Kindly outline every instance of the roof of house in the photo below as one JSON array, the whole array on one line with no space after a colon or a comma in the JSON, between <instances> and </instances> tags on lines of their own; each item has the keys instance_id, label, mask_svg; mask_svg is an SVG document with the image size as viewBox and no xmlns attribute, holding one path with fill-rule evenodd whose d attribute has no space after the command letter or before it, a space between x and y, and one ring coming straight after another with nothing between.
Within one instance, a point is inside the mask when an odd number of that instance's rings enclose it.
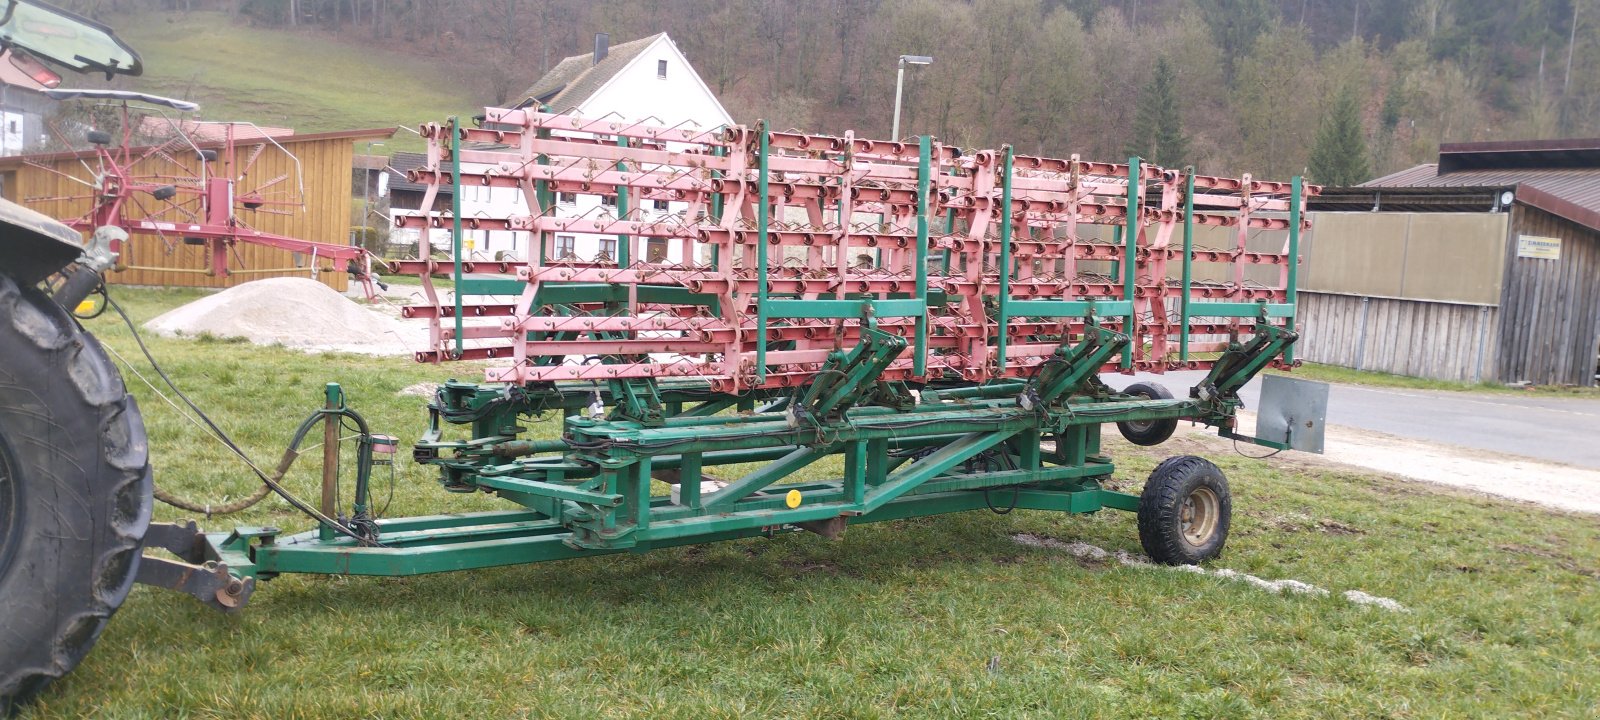
<instances>
[{"instance_id":1,"label":"roof of house","mask_svg":"<svg viewBox=\"0 0 1600 720\"><path fill-rule=\"evenodd\" d=\"M1363 188L1448 188L1511 189L1518 201L1600 231L1600 139L1564 139L1560 140L1445 144L1440 147L1439 162L1421 165L1364 183Z\"/></svg>"},{"instance_id":2,"label":"roof of house","mask_svg":"<svg viewBox=\"0 0 1600 720\"><path fill-rule=\"evenodd\" d=\"M409 181L406 172L423 167L427 160L427 155L423 153L402 151L393 153L388 159L386 170L390 176L388 187L390 191L424 191L428 185ZM453 191L449 185L442 185L439 192L443 195L448 195Z\"/></svg>"},{"instance_id":3,"label":"roof of house","mask_svg":"<svg viewBox=\"0 0 1600 720\"><path fill-rule=\"evenodd\" d=\"M646 49L666 33L659 33L610 47L605 57L598 63L593 63L593 53L586 53L565 58L524 92L522 97L544 103L559 112L570 109L586 101Z\"/></svg>"}]
</instances>

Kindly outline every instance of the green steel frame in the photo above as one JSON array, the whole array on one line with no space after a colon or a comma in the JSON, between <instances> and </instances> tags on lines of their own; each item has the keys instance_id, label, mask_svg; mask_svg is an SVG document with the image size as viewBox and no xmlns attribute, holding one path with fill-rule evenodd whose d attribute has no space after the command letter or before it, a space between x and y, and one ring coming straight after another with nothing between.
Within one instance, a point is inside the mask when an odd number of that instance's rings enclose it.
<instances>
[{"instance_id":1,"label":"green steel frame","mask_svg":"<svg viewBox=\"0 0 1600 720\"><path fill-rule=\"evenodd\" d=\"M838 354L826 375L838 378L789 396L775 391L739 398L709 392L692 381L663 382L653 389L664 414L655 425L615 417L626 390L580 384L522 388L448 382L430 407L430 429L413 453L417 461L437 466L447 491L493 493L521 507L516 510L376 520L376 539L365 541L315 530L286 536L275 528L248 528L208 535L209 555L238 577L268 578L281 573L410 575L561 559L806 530L832 535L852 524L993 507L990 491L1002 490L1006 506L1073 513L1137 509L1138 497L1102 486L1116 468L1099 446L1103 423L1191 418L1231 435L1239 388L1291 343L1295 336L1263 321L1252 341L1231 348L1187 399L1154 399L1114 393L1098 379L1098 369L1126 348L1128 336L1100 327L1090 316L1090 330L1076 343L1064 344L1037 378L912 391L877 381L875 371L907 346L903 338L886 333L869 334L854 351ZM558 440L523 439L527 417L563 416L565 434ZM842 457L842 469L828 478L796 479L803 470L829 457ZM760 466L737 477L717 477L710 468L756 463ZM677 484L677 497L652 493L655 479ZM597 399L614 417L585 416ZM730 412L743 399L761 403L752 412ZM465 439L447 440L453 426L463 428ZM710 479L719 480L713 492L701 490Z\"/></svg>"}]
</instances>

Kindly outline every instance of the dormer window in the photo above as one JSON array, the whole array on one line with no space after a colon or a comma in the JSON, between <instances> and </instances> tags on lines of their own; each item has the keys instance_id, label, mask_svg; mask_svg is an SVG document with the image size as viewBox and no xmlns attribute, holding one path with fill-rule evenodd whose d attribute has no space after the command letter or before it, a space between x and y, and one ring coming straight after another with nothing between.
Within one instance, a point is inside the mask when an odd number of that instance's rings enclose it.
<instances>
[{"instance_id":1,"label":"dormer window","mask_svg":"<svg viewBox=\"0 0 1600 720\"><path fill-rule=\"evenodd\" d=\"M659 60L657 64L657 77L664 80L667 76L667 60Z\"/></svg>"}]
</instances>

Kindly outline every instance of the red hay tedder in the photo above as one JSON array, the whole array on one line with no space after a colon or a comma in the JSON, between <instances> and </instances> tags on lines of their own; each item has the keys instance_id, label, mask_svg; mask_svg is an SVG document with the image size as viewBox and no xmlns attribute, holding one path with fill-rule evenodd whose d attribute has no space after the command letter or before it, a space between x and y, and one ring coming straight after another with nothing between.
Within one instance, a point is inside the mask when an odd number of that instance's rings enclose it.
<instances>
[{"instance_id":1,"label":"red hay tedder","mask_svg":"<svg viewBox=\"0 0 1600 720\"><path fill-rule=\"evenodd\" d=\"M118 134L90 129L85 135L93 147L93 159L79 158L84 175L30 160L28 165L68 180L82 191L65 194L24 197L26 206L89 202L89 209L79 216L59 218L68 226L85 233L112 226L132 235L156 236L166 245L168 254L178 251L180 244L203 248L206 258L204 269L142 268L167 272L196 272L214 276L267 271L245 266L236 249L241 242L304 254L314 275L323 260L337 270L349 271L370 298L375 296L374 263L383 264L361 246L312 241L258 230L246 218L252 214L293 215L305 211L304 188L298 159L266 131L249 122L203 122L170 118L159 107L188 113L198 109L195 103L128 91L55 89L44 91L56 100L88 99L114 108L121 122ZM292 170L269 175L264 159L279 154ZM123 257L120 238L112 238L112 251ZM141 146L141 135L159 138ZM52 128L64 144L67 134ZM138 113L153 113L140 121Z\"/></svg>"}]
</instances>

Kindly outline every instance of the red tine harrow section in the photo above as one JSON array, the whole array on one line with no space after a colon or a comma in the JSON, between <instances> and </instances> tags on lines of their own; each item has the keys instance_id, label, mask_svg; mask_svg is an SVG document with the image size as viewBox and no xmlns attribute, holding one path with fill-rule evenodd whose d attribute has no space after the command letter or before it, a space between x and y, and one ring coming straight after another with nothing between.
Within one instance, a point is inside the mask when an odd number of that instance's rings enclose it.
<instances>
[{"instance_id":1,"label":"red tine harrow section","mask_svg":"<svg viewBox=\"0 0 1600 720\"><path fill-rule=\"evenodd\" d=\"M1129 335L1133 342L1106 370L1200 368L1259 321L1293 328L1298 241L1306 196L1318 190L1300 183L1200 176L1133 160L1115 163L1016 155L1010 147L969 152L922 136L909 142L771 131L762 124L709 130L488 107L481 128L427 124L428 160L410 179L428 185L420 210L397 218L398 227L422 229L417 259L398 262L401 272L422 276L424 301L405 313L431 322L431 345L417 360L495 359L507 362L486 372L490 383L697 377L719 392L804 385L834 355L884 333L904 340L878 373L882 380L975 382L1034 375L1062 347L1095 326ZM461 233L474 230L515 231L521 258L492 262L463 259ZM524 198L526 210L501 214L461 211L463 188L506 188ZM572 252L571 236L599 238L603 251L583 259ZM569 198L595 195L605 202L579 213ZM445 194L453 201L449 212L430 211ZM454 276L454 291L447 293L433 279Z\"/></svg>"}]
</instances>

